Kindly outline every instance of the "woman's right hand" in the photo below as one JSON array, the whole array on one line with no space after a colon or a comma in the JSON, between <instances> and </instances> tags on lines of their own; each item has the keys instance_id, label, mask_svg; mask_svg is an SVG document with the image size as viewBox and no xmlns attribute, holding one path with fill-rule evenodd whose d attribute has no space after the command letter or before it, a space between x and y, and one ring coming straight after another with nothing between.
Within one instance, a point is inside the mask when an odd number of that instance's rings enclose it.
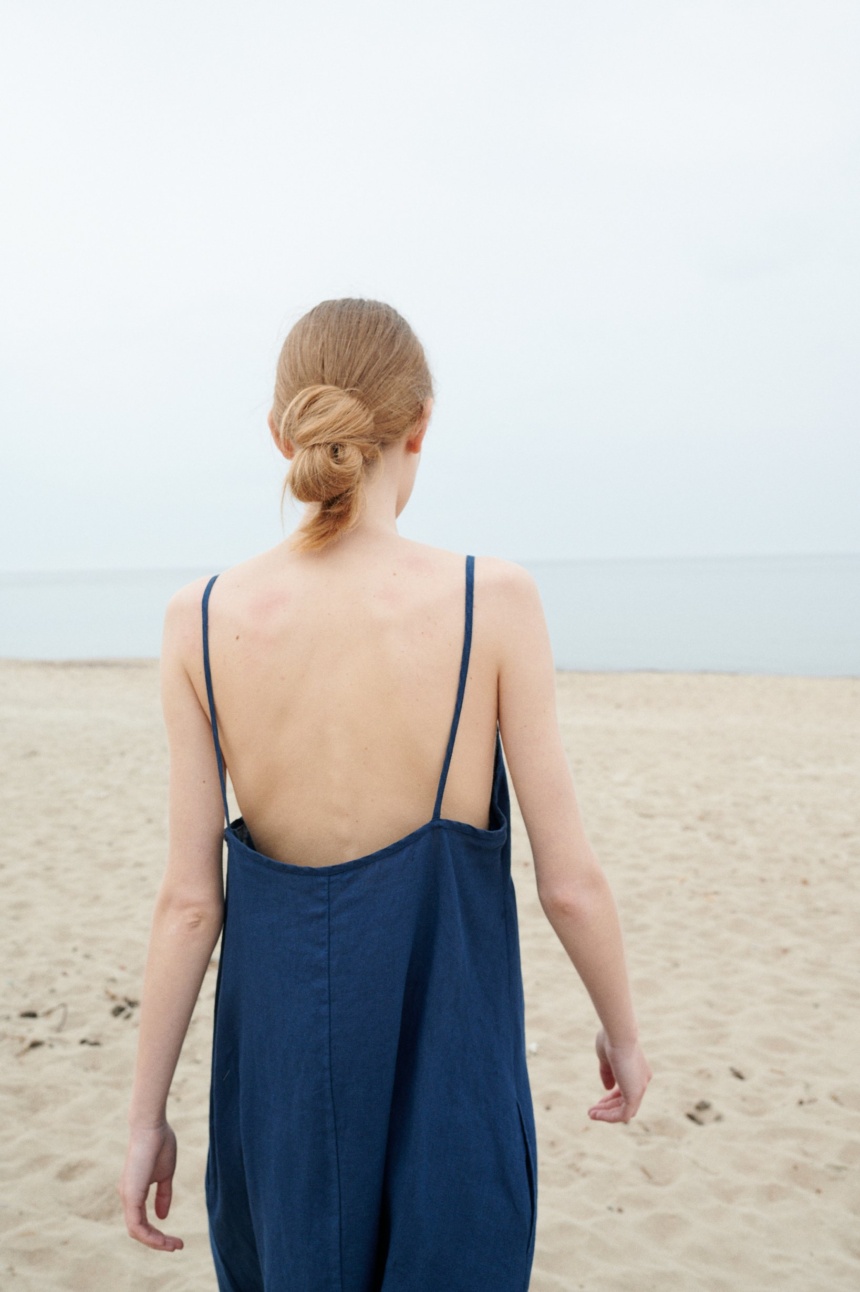
<instances>
[{"instance_id":1,"label":"woman's right hand","mask_svg":"<svg viewBox=\"0 0 860 1292\"><path fill-rule=\"evenodd\" d=\"M131 1237L154 1249L168 1251L181 1250L184 1246L183 1240L176 1236L167 1235L149 1222L146 1209L147 1197L152 1184L157 1185L154 1204L156 1216L163 1221L169 1213L173 1192L173 1179L176 1166L177 1150L175 1133L166 1121L160 1126L131 1128L126 1159L117 1189L121 1199L128 1232Z\"/></svg>"},{"instance_id":2,"label":"woman's right hand","mask_svg":"<svg viewBox=\"0 0 860 1292\"><path fill-rule=\"evenodd\" d=\"M653 1074L638 1041L619 1045L611 1045L606 1036L605 1031L602 1027L596 1037L596 1048L600 1069L600 1076L607 1093L587 1111L592 1120L628 1123L638 1110Z\"/></svg>"}]
</instances>

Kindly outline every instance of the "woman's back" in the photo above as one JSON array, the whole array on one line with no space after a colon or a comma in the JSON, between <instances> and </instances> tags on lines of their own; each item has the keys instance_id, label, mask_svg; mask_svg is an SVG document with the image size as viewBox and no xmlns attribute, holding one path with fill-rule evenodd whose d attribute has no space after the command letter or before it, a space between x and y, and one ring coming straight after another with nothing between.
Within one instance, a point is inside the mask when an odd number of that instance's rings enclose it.
<instances>
[{"instance_id":1,"label":"woman's back","mask_svg":"<svg viewBox=\"0 0 860 1292\"><path fill-rule=\"evenodd\" d=\"M220 742L242 816L258 850L279 861L312 866L332 865L365 855L398 840L431 818L454 709L465 627L465 556L396 537L375 541L368 550L303 555L276 549L221 573L210 594L208 621L210 660ZM494 589L504 562L483 557L475 560L473 617L468 676L440 816L487 828L496 736L499 664ZM202 660L196 685L206 707Z\"/></svg>"},{"instance_id":2,"label":"woman's back","mask_svg":"<svg viewBox=\"0 0 860 1292\"><path fill-rule=\"evenodd\" d=\"M536 1217L536 1136L526 1060L516 901L511 872L510 804L501 744L494 711L492 775L480 825L440 815L468 685L475 607L474 556L459 564L460 629L445 725L432 782L433 800L405 830L332 863L304 864L272 856L249 819L233 820L225 830L228 858L223 940L216 987L206 1191L211 1242L220 1287L226 1292L348 1292L525 1291L532 1260ZM408 725L404 695L411 667L447 672L437 653L447 645L445 628L434 626L434 606L443 617L450 595L442 589L420 604L394 595L396 611L381 614L384 649L367 642L361 654L374 657L368 696L397 709L400 753L418 748L402 734ZM377 745L354 731L364 712L341 685L330 698L323 724L350 735L330 801L351 784L351 761L372 760ZM203 644L208 703L217 707L208 632L213 575L202 596ZM311 697L319 690L321 670L338 667L336 653L305 657ZM354 611L366 635L380 620ZM268 660L276 659L281 628L268 643ZM418 623L407 633L402 619L412 611ZM364 594L383 596L371 579ZM232 675L246 680L237 662Z\"/></svg>"}]
</instances>

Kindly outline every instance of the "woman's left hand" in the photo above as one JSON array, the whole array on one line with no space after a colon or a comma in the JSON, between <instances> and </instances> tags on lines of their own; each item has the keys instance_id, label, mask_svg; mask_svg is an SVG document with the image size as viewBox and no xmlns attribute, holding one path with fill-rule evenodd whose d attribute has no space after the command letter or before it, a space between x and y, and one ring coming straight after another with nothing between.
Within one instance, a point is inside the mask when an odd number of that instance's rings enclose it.
<instances>
[{"instance_id":1,"label":"woman's left hand","mask_svg":"<svg viewBox=\"0 0 860 1292\"><path fill-rule=\"evenodd\" d=\"M172 1182L176 1164L177 1148L175 1134L166 1120L163 1125L151 1128L132 1129L123 1171L117 1187L122 1202L127 1229L130 1236L148 1246L158 1250L171 1251L184 1248L182 1238L165 1234L147 1221L146 1202L150 1186L157 1184L154 1204L156 1216L162 1221L167 1217L172 1199Z\"/></svg>"}]
</instances>

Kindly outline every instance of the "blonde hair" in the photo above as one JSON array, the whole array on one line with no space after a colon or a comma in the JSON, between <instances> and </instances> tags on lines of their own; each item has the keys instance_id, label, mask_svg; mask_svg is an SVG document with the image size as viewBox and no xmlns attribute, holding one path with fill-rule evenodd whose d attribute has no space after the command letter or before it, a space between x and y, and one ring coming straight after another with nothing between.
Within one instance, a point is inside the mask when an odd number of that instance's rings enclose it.
<instances>
[{"instance_id":1,"label":"blonde hair","mask_svg":"<svg viewBox=\"0 0 860 1292\"><path fill-rule=\"evenodd\" d=\"M294 325L283 344L277 367L272 415L282 447L290 440L296 451L281 492L281 509L288 488L297 500L321 504L312 517L300 526L291 546L298 551L317 551L358 523L363 505L366 473L380 461L384 447L398 441L417 425L427 400L433 395L433 383L422 345L404 318L395 309L379 301L348 298L321 302Z\"/></svg>"}]
</instances>

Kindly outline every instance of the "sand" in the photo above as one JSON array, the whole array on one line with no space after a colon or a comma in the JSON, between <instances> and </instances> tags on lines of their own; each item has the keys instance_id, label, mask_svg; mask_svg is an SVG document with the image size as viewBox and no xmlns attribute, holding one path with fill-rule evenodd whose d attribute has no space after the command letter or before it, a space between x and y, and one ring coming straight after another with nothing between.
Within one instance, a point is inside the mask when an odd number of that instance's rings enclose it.
<instances>
[{"instance_id":1,"label":"sand","mask_svg":"<svg viewBox=\"0 0 860 1292\"><path fill-rule=\"evenodd\" d=\"M531 1292L584 1289L588 1292L857 1289L860 1276L860 896L856 876L860 822L860 680L669 674L558 674L559 714L589 835L615 889L623 920L641 1032L655 1075L638 1117L627 1127L591 1123L585 1111L601 1092L592 1048L596 1022L590 1002L537 902L526 835L514 803L514 856L527 1006L528 1057L539 1141L538 1225ZM0 948L3 987L0 1092L0 1288L124 1292L214 1292L203 1192L215 964L207 975L179 1063L168 1112L180 1143L174 1202L166 1228L184 1237L185 1250L169 1255L148 1250L127 1237L115 1188L125 1153L127 1112L143 966L154 894L165 856L167 762L155 661L55 664L2 661L0 667L4 811Z\"/></svg>"}]
</instances>

